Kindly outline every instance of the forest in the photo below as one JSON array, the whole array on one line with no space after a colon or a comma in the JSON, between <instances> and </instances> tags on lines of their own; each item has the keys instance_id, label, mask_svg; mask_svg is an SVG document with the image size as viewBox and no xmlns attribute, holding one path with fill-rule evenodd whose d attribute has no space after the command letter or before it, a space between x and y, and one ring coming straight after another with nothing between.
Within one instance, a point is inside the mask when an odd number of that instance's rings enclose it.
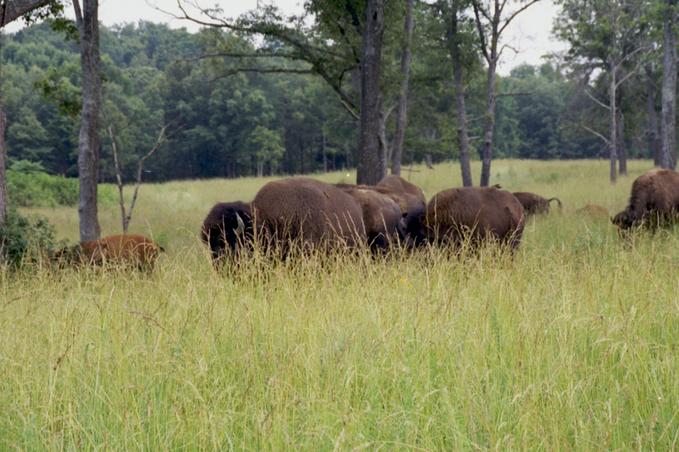
<instances>
[{"instance_id":1,"label":"forest","mask_svg":"<svg viewBox=\"0 0 679 452\"><path fill-rule=\"evenodd\" d=\"M106 129L111 126L119 143L123 173L132 178L138 159L152 147L161 128L168 124L168 142L146 163L145 180L156 181L175 179L306 173L356 167L358 123L343 107L336 93L318 75L293 72L303 67L299 62L284 62L290 72L270 73L246 70L249 63L235 57L205 57L225 53L255 53L253 39L228 31L205 29L197 33L148 22L100 28L104 100L101 130L101 182L114 181L111 142ZM46 21L2 38L2 75L8 124L6 138L10 162L28 161L40 164L47 172L76 178L80 77L78 42L66 39ZM606 117L601 115L601 108L586 96L580 74L554 56L538 67L522 65L497 78L497 112L494 141L497 158L546 159L602 158L608 155L606 143L582 127L606 128ZM414 46L409 99L409 119L402 158L404 166L430 158L435 162L459 158L452 64L446 48L441 43L440 18L429 14L426 6L419 6L413 41ZM659 72L637 72L620 93L622 144L630 157L653 158L652 141L657 133L649 128L647 101L649 83L657 87ZM484 113L485 72L478 59L471 64L466 97L472 159L479 159ZM384 54L386 93L396 90L399 51L389 48ZM280 57L258 57L254 69L281 65ZM590 81L592 93L606 92L604 71ZM387 121L388 141L393 141L395 113ZM650 107L659 115L659 96L655 96Z\"/></svg>"}]
</instances>

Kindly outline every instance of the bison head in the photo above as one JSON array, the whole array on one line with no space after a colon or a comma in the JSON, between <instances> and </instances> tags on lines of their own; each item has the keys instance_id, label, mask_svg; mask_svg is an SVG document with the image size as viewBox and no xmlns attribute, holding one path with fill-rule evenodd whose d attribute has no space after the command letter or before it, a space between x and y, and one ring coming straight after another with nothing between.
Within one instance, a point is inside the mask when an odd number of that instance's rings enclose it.
<instances>
[{"instance_id":1,"label":"bison head","mask_svg":"<svg viewBox=\"0 0 679 452\"><path fill-rule=\"evenodd\" d=\"M627 229L631 228L636 225L636 220L634 216L630 213L628 209L626 209L616 215L615 217L611 218L611 222L619 228L622 229Z\"/></svg>"}]
</instances>

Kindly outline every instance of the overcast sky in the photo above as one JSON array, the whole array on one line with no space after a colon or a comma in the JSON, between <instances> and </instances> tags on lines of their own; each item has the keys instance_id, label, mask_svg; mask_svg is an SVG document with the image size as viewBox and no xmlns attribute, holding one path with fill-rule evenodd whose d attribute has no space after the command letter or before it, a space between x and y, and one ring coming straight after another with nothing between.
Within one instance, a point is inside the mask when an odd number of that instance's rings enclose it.
<instances>
[{"instance_id":1,"label":"overcast sky","mask_svg":"<svg viewBox=\"0 0 679 452\"><path fill-rule=\"evenodd\" d=\"M521 63L540 64L542 55L564 49L564 44L557 41L551 36L552 23L558 8L549 0L542 0L517 17L506 32L506 37L502 42L509 44L518 51L517 55L508 49L503 55L500 72L505 74L513 67ZM141 19L157 22L165 22L174 27L184 26L190 30L197 30L196 26L188 22L176 20L154 8L177 12L176 0L100 0L100 19L106 26L126 22L136 22ZM207 6L218 4L224 9L227 17L234 17L257 6L257 0L197 0L199 4ZM302 0L272 0L285 13L292 14L301 12ZM15 31L20 25L16 23L8 27L8 31Z\"/></svg>"}]
</instances>

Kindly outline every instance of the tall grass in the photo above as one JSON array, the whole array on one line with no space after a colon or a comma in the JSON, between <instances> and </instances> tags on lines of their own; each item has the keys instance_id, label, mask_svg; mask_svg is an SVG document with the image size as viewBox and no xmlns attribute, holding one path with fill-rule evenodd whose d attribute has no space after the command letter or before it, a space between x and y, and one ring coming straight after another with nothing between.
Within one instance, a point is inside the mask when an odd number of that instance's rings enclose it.
<instances>
[{"instance_id":1,"label":"tall grass","mask_svg":"<svg viewBox=\"0 0 679 452\"><path fill-rule=\"evenodd\" d=\"M607 220L575 215L575 209L593 201L613 210L624 207L633 175L610 187L605 162L552 162L494 161L494 181L511 190L524 189L562 198L565 210L529 220L521 249L513 258L490 248L476 255L458 259L438 250L377 260L364 253L280 263L259 260L215 274L197 235L201 219L215 200L251 199L264 180L185 182L143 186L133 229L156 236L168 250L153 274L41 268L0 272L0 449L323 449L528 449L532 450L675 449L679 446L679 277L679 230L637 235L629 245L621 242ZM429 195L460 182L456 166L442 164L433 171L422 169L412 177ZM62 236L75 239L77 215L70 209L39 210L54 220ZM118 231L115 206L101 212L106 233ZM650 166L648 162L632 162L634 176ZM320 177L335 182L353 177L335 173Z\"/></svg>"}]
</instances>

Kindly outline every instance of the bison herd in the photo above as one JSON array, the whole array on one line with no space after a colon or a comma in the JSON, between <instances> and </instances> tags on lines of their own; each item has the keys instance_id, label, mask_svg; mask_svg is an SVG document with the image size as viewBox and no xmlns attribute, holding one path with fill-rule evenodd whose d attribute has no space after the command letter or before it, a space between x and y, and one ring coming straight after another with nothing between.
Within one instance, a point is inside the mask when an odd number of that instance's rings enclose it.
<instances>
[{"instance_id":1,"label":"bison herd","mask_svg":"<svg viewBox=\"0 0 679 452\"><path fill-rule=\"evenodd\" d=\"M202 240L209 246L216 266L227 256L238 256L242 249L251 247L256 239L264 249L284 258L294 249L300 250L368 247L375 254L383 253L396 246L412 250L427 243L458 246L465 242L475 245L487 240L497 241L515 250L520 243L525 221L525 210L518 198L497 186L486 188L455 188L440 192L427 203L422 189L398 176L390 175L375 186L344 184L330 184L305 177L295 177L269 182L261 188L251 203L236 202L216 204L205 218L201 233Z\"/></svg>"},{"instance_id":2,"label":"bison herd","mask_svg":"<svg viewBox=\"0 0 679 452\"><path fill-rule=\"evenodd\" d=\"M375 254L382 254L395 247L411 250L427 244L458 250L464 243L474 247L484 242L493 241L505 246L513 253L520 244L527 215L548 213L552 200L561 208L561 200L524 192L509 193L499 186L475 188L468 187L447 189L436 194L427 202L422 189L398 176L390 175L375 186L344 184L330 184L306 177L292 177L270 182L262 187L251 202L227 202L214 205L203 222L200 239L209 247L214 265L218 266L228 258L237 257L253 249L256 242L266 252L284 258L294 251L368 248ZM623 232L639 227L658 228L674 222L679 215L679 172L655 168L634 180L628 206L610 220ZM109 262L151 270L162 248L151 239L138 235L115 235L61 249L53 256L60 262L99 265ZM607 218L609 213L604 207L590 204L576 210L580 216Z\"/></svg>"}]
</instances>

